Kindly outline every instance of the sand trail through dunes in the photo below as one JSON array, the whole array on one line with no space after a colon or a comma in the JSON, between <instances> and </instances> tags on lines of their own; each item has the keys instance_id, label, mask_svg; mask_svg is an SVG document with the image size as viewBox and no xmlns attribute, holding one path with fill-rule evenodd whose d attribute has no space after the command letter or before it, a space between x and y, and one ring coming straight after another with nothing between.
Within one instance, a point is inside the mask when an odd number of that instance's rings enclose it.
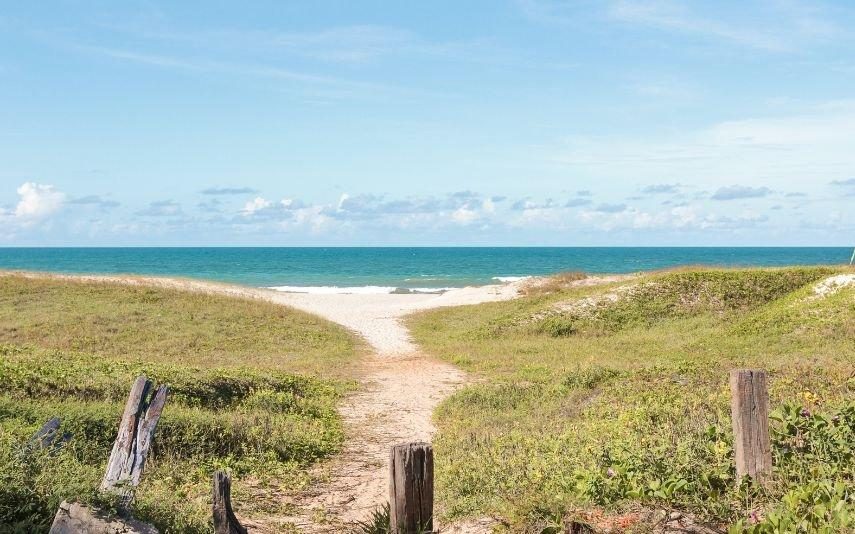
<instances>
[{"instance_id":1,"label":"sand trail through dunes","mask_svg":"<svg viewBox=\"0 0 855 534\"><path fill-rule=\"evenodd\" d=\"M364 520L379 506L388 501L388 455L390 446L402 442L431 441L435 428L431 421L432 413L439 403L467 381L465 374L454 366L425 357L418 350L401 320L405 315L421 309L510 299L518 295L519 283L513 284L453 290L440 295L417 294L327 295L284 293L269 296L272 300L319 315L345 326L363 337L376 352L364 363L367 371L361 390L341 404L340 411L347 428L347 440L342 452L334 459L317 468L314 476L320 481L292 502L299 512L290 517L280 519L294 525L304 532L351 532L354 522ZM455 526L447 532L469 533L488 532L488 528L478 524ZM319 524L317 517L324 517L326 521Z\"/></svg>"},{"instance_id":2,"label":"sand trail through dunes","mask_svg":"<svg viewBox=\"0 0 855 534\"><path fill-rule=\"evenodd\" d=\"M402 321L405 315L423 309L511 299L517 296L523 281L500 285L457 289L441 294L318 294L286 293L196 280L130 276L76 276L17 273L28 276L152 286L260 299L289 306L321 316L346 327L366 340L374 352L363 361L362 386L358 392L345 399L338 408L345 424L346 438L343 450L335 457L313 468L311 475L313 482L307 490L298 495L278 496L290 505L290 516L240 519L255 532L275 532L299 530L305 533L354 531L354 522L366 519L372 511L388 500L388 456L390 446L401 442L430 441L435 431L431 418L435 407L466 381L466 375L454 366L428 358L419 352ZM462 534L489 532L489 527L477 522L444 527L443 532ZM257 488L268 499L271 489Z\"/></svg>"}]
</instances>

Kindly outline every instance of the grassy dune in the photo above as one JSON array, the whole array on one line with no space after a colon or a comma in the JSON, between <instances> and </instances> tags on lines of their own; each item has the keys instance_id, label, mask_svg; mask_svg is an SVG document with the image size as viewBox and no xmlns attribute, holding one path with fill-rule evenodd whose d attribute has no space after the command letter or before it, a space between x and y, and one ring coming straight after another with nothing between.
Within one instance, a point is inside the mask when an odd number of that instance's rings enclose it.
<instances>
[{"instance_id":1,"label":"grassy dune","mask_svg":"<svg viewBox=\"0 0 855 534\"><path fill-rule=\"evenodd\" d=\"M698 522L756 532L846 531L855 527L855 289L851 287L815 299L812 285L841 269L795 268L778 270L725 270L695 269L653 274L621 283L580 289L556 282L519 300L427 311L409 319L416 339L426 350L477 375L482 380L450 397L436 413L439 434L435 441L439 488L446 518L493 515L510 531L553 532L564 518L574 518L605 530L648 532L656 524L658 510L680 511ZM728 370L735 367L761 367L771 372L775 471L770 487L761 489L735 483L729 409Z\"/></svg>"},{"instance_id":2,"label":"grassy dune","mask_svg":"<svg viewBox=\"0 0 855 534\"><path fill-rule=\"evenodd\" d=\"M154 452L136 496L135 515L153 522L166 532L208 532L210 477L215 468L230 468L235 475L235 502L254 517L285 514L282 502L262 495L289 492L304 484L306 467L337 450L344 436L334 405L342 393L353 387L351 366L362 349L344 329L305 313L262 302L152 288L2 276L0 284L0 529L24 532L45 530L62 498L92 500L106 463L124 402L133 377L141 373L171 386L170 397L158 428ZM59 453L22 452L24 442L51 416L60 416L72 439Z\"/></svg>"}]
</instances>

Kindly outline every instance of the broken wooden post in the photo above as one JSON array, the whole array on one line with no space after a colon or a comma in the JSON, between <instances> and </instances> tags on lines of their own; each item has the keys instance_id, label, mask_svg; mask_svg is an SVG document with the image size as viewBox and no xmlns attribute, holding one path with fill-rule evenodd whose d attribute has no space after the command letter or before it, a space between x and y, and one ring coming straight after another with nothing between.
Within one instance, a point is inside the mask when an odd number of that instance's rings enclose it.
<instances>
[{"instance_id":1,"label":"broken wooden post","mask_svg":"<svg viewBox=\"0 0 855 534\"><path fill-rule=\"evenodd\" d=\"M762 370L740 369L731 371L730 376L732 425L733 425L736 471L738 484L746 476L762 484L772 472L772 460L768 418L769 418L769 401L766 372Z\"/></svg>"},{"instance_id":2,"label":"broken wooden post","mask_svg":"<svg viewBox=\"0 0 855 534\"><path fill-rule=\"evenodd\" d=\"M419 534L433 532L433 509L434 489L433 456L432 445L425 443L409 443L392 446L390 457L390 533L395 534Z\"/></svg>"},{"instance_id":3,"label":"broken wooden post","mask_svg":"<svg viewBox=\"0 0 855 534\"><path fill-rule=\"evenodd\" d=\"M100 489L117 494L121 500L120 507L125 514L139 480L152 443L155 429L165 403L168 388L162 384L151 396L152 382L142 375L135 380L123 413L118 432ZM63 501L56 514L49 534L76 534L94 532L109 534L158 534L157 530L152 526L129 517L118 517L103 510L85 505Z\"/></svg>"},{"instance_id":4,"label":"broken wooden post","mask_svg":"<svg viewBox=\"0 0 855 534\"><path fill-rule=\"evenodd\" d=\"M69 433L64 433L60 435L61 420L57 417L53 417L42 426L28 441L26 449L31 451L38 449L49 449L56 451L72 437Z\"/></svg>"},{"instance_id":5,"label":"broken wooden post","mask_svg":"<svg viewBox=\"0 0 855 534\"><path fill-rule=\"evenodd\" d=\"M135 488L138 484L151 446L156 426L164 406L168 389L166 385L162 385L149 397L153 384L142 374L134 382L123 413L117 437L114 444L100 488L103 491L112 492L121 496L124 505L129 504Z\"/></svg>"},{"instance_id":6,"label":"broken wooden post","mask_svg":"<svg viewBox=\"0 0 855 534\"><path fill-rule=\"evenodd\" d=\"M213 495L212 502L214 534L247 534L247 529L240 524L232 509L230 493L231 489L231 480L229 475L223 471L217 471L213 474Z\"/></svg>"}]
</instances>

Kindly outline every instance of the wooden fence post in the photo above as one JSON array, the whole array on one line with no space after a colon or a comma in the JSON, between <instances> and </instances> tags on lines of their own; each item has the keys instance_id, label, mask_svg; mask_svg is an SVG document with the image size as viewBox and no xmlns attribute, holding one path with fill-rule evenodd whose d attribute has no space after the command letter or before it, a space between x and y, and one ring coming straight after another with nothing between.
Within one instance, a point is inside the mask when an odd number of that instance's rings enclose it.
<instances>
[{"instance_id":1,"label":"wooden fence post","mask_svg":"<svg viewBox=\"0 0 855 534\"><path fill-rule=\"evenodd\" d=\"M134 382L128 398L100 490L117 494L121 497L121 507L126 509L132 499L152 443L156 426L165 404L168 388L163 384L150 396L153 383L140 375ZM152 526L129 517L117 517L100 509L64 501L60 504L49 534L112 533L135 534L158 534L157 530ZM55 436L60 425L51 420L36 437Z\"/></svg>"},{"instance_id":2,"label":"wooden fence post","mask_svg":"<svg viewBox=\"0 0 855 534\"><path fill-rule=\"evenodd\" d=\"M432 445L425 443L409 443L392 446L390 457L390 530L392 534L418 534L433 532L433 510L434 488L433 455Z\"/></svg>"},{"instance_id":3,"label":"wooden fence post","mask_svg":"<svg viewBox=\"0 0 855 534\"><path fill-rule=\"evenodd\" d=\"M117 437L114 444L100 488L103 491L113 492L121 495L124 504L128 505L138 484L151 446L156 426L164 406L168 389L165 385L159 386L153 395L149 396L153 383L142 375L135 380L124 409Z\"/></svg>"},{"instance_id":4,"label":"wooden fence post","mask_svg":"<svg viewBox=\"0 0 855 534\"><path fill-rule=\"evenodd\" d=\"M247 529L240 524L233 511L231 505L230 488L231 480L229 475L223 471L215 471L213 478L213 495L212 502L214 534L247 534Z\"/></svg>"},{"instance_id":5,"label":"wooden fence post","mask_svg":"<svg viewBox=\"0 0 855 534\"><path fill-rule=\"evenodd\" d=\"M761 484L765 482L772 470L772 460L769 430L769 397L767 387L767 373L762 370L739 369L730 371L731 407L737 480L738 484L745 475Z\"/></svg>"}]
</instances>

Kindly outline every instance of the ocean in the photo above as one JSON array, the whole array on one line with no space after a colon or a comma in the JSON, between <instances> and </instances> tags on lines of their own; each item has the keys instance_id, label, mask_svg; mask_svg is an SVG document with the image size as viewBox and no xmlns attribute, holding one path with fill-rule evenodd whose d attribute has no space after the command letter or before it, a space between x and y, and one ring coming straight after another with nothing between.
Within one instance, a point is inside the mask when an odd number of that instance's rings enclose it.
<instances>
[{"instance_id":1,"label":"ocean","mask_svg":"<svg viewBox=\"0 0 855 534\"><path fill-rule=\"evenodd\" d=\"M448 288L490 284L522 277L568 271L583 271L589 273L624 273L695 264L726 266L774 266L848 263L852 249L843 247L787 248L744 247L688 248L654 247L552 247L402 248L0 248L0 269L47 271L67 273L128 274L187 277L221 281L257 287L271 287L283 291L334 293L436 292Z\"/></svg>"}]
</instances>

